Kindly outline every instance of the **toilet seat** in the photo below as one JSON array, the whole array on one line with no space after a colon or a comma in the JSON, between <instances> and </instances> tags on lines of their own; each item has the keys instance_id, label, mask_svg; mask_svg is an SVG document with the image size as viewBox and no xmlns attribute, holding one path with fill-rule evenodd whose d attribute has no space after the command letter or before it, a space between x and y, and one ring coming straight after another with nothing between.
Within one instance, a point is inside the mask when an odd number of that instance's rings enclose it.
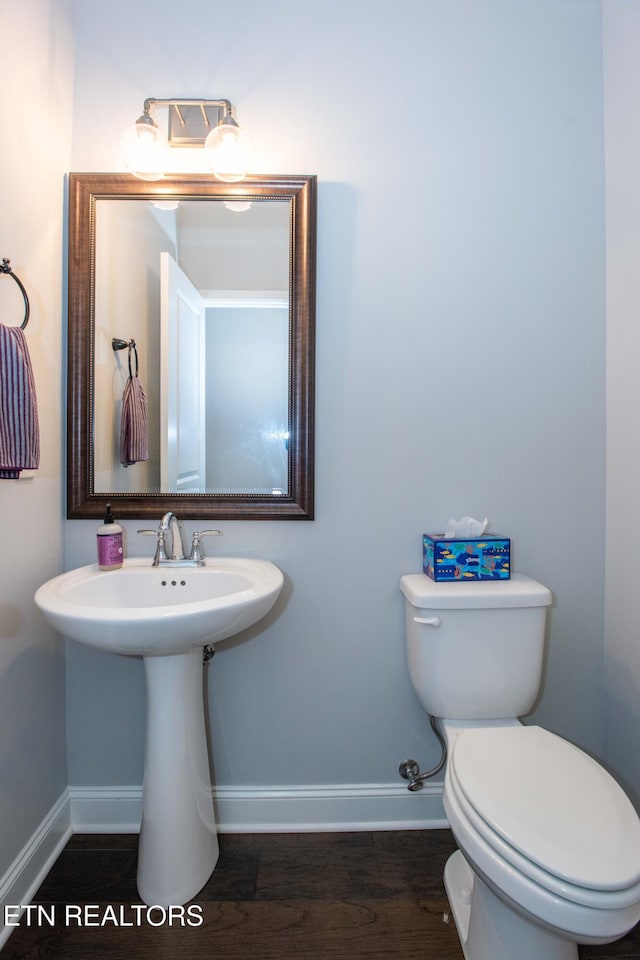
<instances>
[{"instance_id":1,"label":"toilet seat","mask_svg":"<svg viewBox=\"0 0 640 960\"><path fill-rule=\"evenodd\" d=\"M448 788L467 821L493 853L546 891L581 906L618 910L640 902L640 825L636 812L621 788L595 761L563 739L541 728L517 725L502 727L476 727L462 730L452 748L448 772Z\"/></svg>"}]
</instances>

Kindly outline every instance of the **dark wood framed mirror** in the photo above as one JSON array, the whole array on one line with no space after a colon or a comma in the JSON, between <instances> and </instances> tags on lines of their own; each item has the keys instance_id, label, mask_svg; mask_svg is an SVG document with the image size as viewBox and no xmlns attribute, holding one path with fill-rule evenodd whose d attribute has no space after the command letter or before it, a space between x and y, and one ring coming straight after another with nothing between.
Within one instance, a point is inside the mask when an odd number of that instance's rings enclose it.
<instances>
[{"instance_id":1,"label":"dark wood framed mirror","mask_svg":"<svg viewBox=\"0 0 640 960\"><path fill-rule=\"evenodd\" d=\"M316 180L315 176L250 176L240 183L222 183L204 175L175 175L150 184L128 174L72 173L69 179L67 513L68 518L101 518L107 500L118 518L157 518L169 510L186 519L314 519L314 479ZM147 458L123 455L121 445L122 401L125 385L136 372L145 396Z\"/></svg>"}]
</instances>

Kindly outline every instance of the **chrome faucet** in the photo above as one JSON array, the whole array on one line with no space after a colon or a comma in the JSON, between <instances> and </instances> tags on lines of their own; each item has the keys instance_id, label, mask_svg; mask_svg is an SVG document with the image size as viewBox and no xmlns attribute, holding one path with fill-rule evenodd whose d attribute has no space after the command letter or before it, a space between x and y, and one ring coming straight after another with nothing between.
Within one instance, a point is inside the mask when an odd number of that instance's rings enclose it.
<instances>
[{"instance_id":1,"label":"chrome faucet","mask_svg":"<svg viewBox=\"0 0 640 960\"><path fill-rule=\"evenodd\" d=\"M171 512L166 512L162 518L157 531L146 529L137 530L139 534L157 536L156 549L152 566L170 566L175 567L184 566L193 567L206 565L200 539L204 536L219 536L222 532L218 530L209 530L194 532L191 550L188 558L185 554L185 549L182 526L177 517ZM171 550L168 549L167 534L171 534Z\"/></svg>"},{"instance_id":2,"label":"chrome faucet","mask_svg":"<svg viewBox=\"0 0 640 960\"><path fill-rule=\"evenodd\" d=\"M175 562L185 561L185 553L182 526L173 512L166 512L162 518L158 532L158 548L162 540L165 555L163 559ZM171 532L171 551L167 551L167 545L166 536L167 532ZM158 557L159 563L162 558Z\"/></svg>"}]
</instances>

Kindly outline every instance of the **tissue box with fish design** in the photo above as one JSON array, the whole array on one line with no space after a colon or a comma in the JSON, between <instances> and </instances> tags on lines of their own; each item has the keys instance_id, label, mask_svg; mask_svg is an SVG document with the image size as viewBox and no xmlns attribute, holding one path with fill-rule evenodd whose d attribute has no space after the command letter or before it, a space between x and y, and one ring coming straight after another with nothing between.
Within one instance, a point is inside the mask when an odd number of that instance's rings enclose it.
<instances>
[{"instance_id":1,"label":"tissue box with fish design","mask_svg":"<svg viewBox=\"0 0 640 960\"><path fill-rule=\"evenodd\" d=\"M453 538L445 538L443 534L423 534L423 569L425 574L435 581L442 582L446 581L459 582L485 580L505 580L510 578L510 539L496 534L485 534L481 537L461 539Z\"/></svg>"}]
</instances>

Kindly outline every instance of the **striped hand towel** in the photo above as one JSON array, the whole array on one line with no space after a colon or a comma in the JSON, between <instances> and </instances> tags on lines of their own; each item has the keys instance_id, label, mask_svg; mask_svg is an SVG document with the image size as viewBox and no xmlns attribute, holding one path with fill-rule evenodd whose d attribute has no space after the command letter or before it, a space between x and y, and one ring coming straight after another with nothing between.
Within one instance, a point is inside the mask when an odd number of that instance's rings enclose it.
<instances>
[{"instance_id":1,"label":"striped hand towel","mask_svg":"<svg viewBox=\"0 0 640 960\"><path fill-rule=\"evenodd\" d=\"M147 401L143 388L137 376L130 376L125 386L122 401L121 429L120 440L120 460L122 465L126 467L148 459Z\"/></svg>"},{"instance_id":2,"label":"striped hand towel","mask_svg":"<svg viewBox=\"0 0 640 960\"><path fill-rule=\"evenodd\" d=\"M0 479L17 479L23 469L36 469L39 465L40 453L37 403L33 373L25 336L21 328L0 325Z\"/></svg>"}]
</instances>

